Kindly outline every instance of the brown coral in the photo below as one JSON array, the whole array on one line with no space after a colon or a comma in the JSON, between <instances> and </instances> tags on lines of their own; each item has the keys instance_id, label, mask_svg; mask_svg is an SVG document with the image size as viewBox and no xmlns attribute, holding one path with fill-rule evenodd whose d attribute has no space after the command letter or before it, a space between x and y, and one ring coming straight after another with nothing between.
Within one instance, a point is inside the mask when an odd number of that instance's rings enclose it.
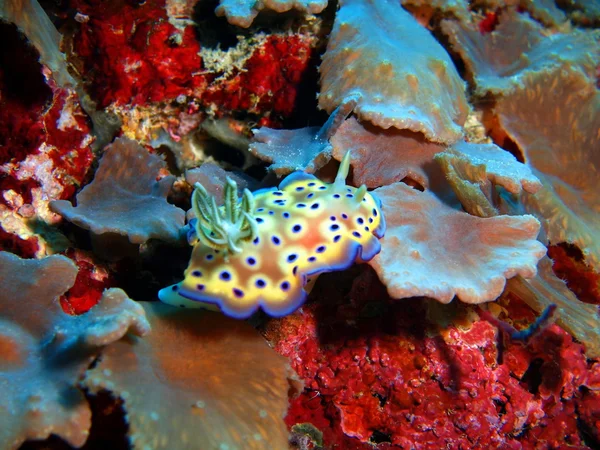
<instances>
[{"instance_id":1,"label":"brown coral","mask_svg":"<svg viewBox=\"0 0 600 450\"><path fill-rule=\"evenodd\" d=\"M102 361L86 374L83 384L93 392L106 389L122 399L129 424L129 438L134 448L175 449L231 450L242 449L287 449L287 432L283 419L287 408L289 384L287 361L270 349L260 335L248 323L231 319L217 313L197 310L183 310L157 303L142 303L153 329L152 333L143 340L130 338L110 346L103 354Z\"/></svg>"},{"instance_id":2,"label":"brown coral","mask_svg":"<svg viewBox=\"0 0 600 450\"><path fill-rule=\"evenodd\" d=\"M78 266L64 256L53 256L39 260L24 260L6 252L0 252L0 283L2 287L0 294L0 384L3 394L0 398L0 448L17 449L26 439L44 439L55 433L76 448L85 443L91 422L91 411L83 394L77 387L77 380L97 354L100 347L119 339L130 330L139 335L147 333L149 329L143 310L119 289L107 290L98 305L83 316L70 316L62 311L58 298L74 284Z\"/></svg>"},{"instance_id":3,"label":"brown coral","mask_svg":"<svg viewBox=\"0 0 600 450\"><path fill-rule=\"evenodd\" d=\"M170 176L155 182L159 170L166 165L158 156L149 154L145 149L135 142L125 138L119 138L107 148L92 183L86 186L77 196L77 207L64 200L50 202L51 209L77 225L88 230L97 235L108 233L114 233L129 237L130 243L141 244L152 238L173 241L179 239L179 231L184 223L184 211L166 202L166 197L174 179Z\"/></svg>"}]
</instances>

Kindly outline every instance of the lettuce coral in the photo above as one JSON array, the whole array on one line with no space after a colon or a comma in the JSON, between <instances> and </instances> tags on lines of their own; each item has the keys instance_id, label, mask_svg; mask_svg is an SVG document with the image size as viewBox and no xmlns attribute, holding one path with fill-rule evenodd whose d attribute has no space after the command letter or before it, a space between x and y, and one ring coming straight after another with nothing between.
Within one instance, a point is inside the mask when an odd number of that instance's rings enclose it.
<instances>
[{"instance_id":1,"label":"lettuce coral","mask_svg":"<svg viewBox=\"0 0 600 450\"><path fill-rule=\"evenodd\" d=\"M321 91L319 95L319 106L330 113L349 97L358 97L358 103L354 112L361 118L383 128L393 127L422 133L433 142L451 143L459 139L463 133L462 128L469 110L465 94L465 85L459 76L450 57L429 31L417 23L413 17L396 2L389 0L345 0L341 3L320 69L321 77Z\"/></svg>"},{"instance_id":2,"label":"lettuce coral","mask_svg":"<svg viewBox=\"0 0 600 450\"><path fill-rule=\"evenodd\" d=\"M499 95L515 87L523 88L523 76L529 73L535 73L571 67L578 67L589 75L595 74L597 64L600 63L600 53L598 44L599 34L585 31L574 31L568 34L558 34L546 35L544 28L525 15L517 13L514 9L509 9L498 16L499 24L492 32L482 36L474 25L461 22L446 20L442 22L442 30L448 37L453 48L462 57L473 81L476 95L482 96L488 93Z\"/></svg>"},{"instance_id":3,"label":"lettuce coral","mask_svg":"<svg viewBox=\"0 0 600 450\"><path fill-rule=\"evenodd\" d=\"M544 256L546 249L536 238L539 231L539 223L533 216L502 216L487 218L479 218L451 208L430 192L420 192L402 183L395 183L375 190L382 203L382 210L386 217L388 231L381 241L382 252L369 262L386 286L391 297L398 298L427 296L448 304L455 295L462 301L469 303L481 303L495 300L503 291L506 280L518 274L525 277L535 276L537 261Z\"/></svg>"},{"instance_id":4,"label":"lettuce coral","mask_svg":"<svg viewBox=\"0 0 600 450\"><path fill-rule=\"evenodd\" d=\"M516 90L498 101L495 107L501 126L522 151L526 162L543 184L543 189L534 194L522 193L521 198L527 212L535 214L543 224L546 240L553 244L565 242L577 245L583 253L587 263L596 270L600 270L600 233L598 183L600 168L600 135L600 94L590 79L579 70L563 70L523 77L523 88Z\"/></svg>"},{"instance_id":5,"label":"lettuce coral","mask_svg":"<svg viewBox=\"0 0 600 450\"><path fill-rule=\"evenodd\" d=\"M88 230L97 235L108 233L114 233L128 237L131 243L141 244L152 238L170 241L178 241L179 231L184 223L184 211L168 203L166 197L174 179L171 175L156 182L158 171L166 165L158 156L150 154L138 144L125 138L119 138L107 148L92 182L77 195L77 207L66 201L53 201L50 205L51 209L77 225Z\"/></svg>"},{"instance_id":6,"label":"lettuce coral","mask_svg":"<svg viewBox=\"0 0 600 450\"><path fill-rule=\"evenodd\" d=\"M83 394L77 387L77 381L102 347L122 338L129 330L138 335L145 335L150 330L143 308L128 298L121 289L112 289L105 292L98 305L82 316L70 316L62 311L58 298L74 284L78 267L66 257L52 256L39 260L24 260L6 252L0 252L0 283L2 287L0 294L0 383L3 387L3 394L0 399L0 447L14 450L27 439L44 439L55 433L76 448L84 444L87 438L91 421L91 411Z\"/></svg>"},{"instance_id":7,"label":"lettuce coral","mask_svg":"<svg viewBox=\"0 0 600 450\"><path fill-rule=\"evenodd\" d=\"M328 2L327 0L295 0L291 1L287 0L220 0L220 4L215 11L218 16L223 16L227 17L228 22L239 27L248 28L261 10L266 9L281 13L294 9L309 14L317 14L324 10Z\"/></svg>"},{"instance_id":8,"label":"lettuce coral","mask_svg":"<svg viewBox=\"0 0 600 450\"><path fill-rule=\"evenodd\" d=\"M220 314L204 311L179 310L159 303L141 302L152 328L152 333L143 339L128 338L113 344L104 351L101 361L86 373L82 384L92 392L96 393L104 389L121 398L129 427L129 440L133 448L223 450L260 450L287 448L287 431L283 420L288 404L288 392L293 374L284 358L276 354L249 324L231 319Z\"/></svg>"}]
</instances>

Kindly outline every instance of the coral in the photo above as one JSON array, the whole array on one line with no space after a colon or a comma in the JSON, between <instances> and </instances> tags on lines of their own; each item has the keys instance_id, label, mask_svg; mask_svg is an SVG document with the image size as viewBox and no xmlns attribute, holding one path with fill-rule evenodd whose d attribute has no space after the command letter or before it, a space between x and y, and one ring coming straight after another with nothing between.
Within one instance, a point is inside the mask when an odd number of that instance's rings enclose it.
<instances>
[{"instance_id":1,"label":"coral","mask_svg":"<svg viewBox=\"0 0 600 450\"><path fill-rule=\"evenodd\" d=\"M530 193L536 193L541 187L541 183L533 174L530 167L517 161L515 157L494 144L474 144L461 141L444 151L435 155L435 159L441 166L448 181L465 210L471 214L481 217L491 217L499 214L494 205L495 186L501 186L511 193L517 194L524 190Z\"/></svg>"},{"instance_id":2,"label":"coral","mask_svg":"<svg viewBox=\"0 0 600 450\"><path fill-rule=\"evenodd\" d=\"M75 82L67 70L66 60L60 49L61 36L58 32L48 16L39 4L37 0L5 0L0 5L0 17L6 21L16 24L28 38L32 44L40 52L40 62L48 68L51 74L51 78L62 87L73 86Z\"/></svg>"},{"instance_id":3,"label":"coral","mask_svg":"<svg viewBox=\"0 0 600 450\"><path fill-rule=\"evenodd\" d=\"M114 283L107 269L95 262L93 256L81 250L70 248L64 254L77 264L78 270L74 284L60 299L61 307L66 313L74 315L79 315L87 312L99 302L102 297L103 292L114 285Z\"/></svg>"},{"instance_id":4,"label":"coral","mask_svg":"<svg viewBox=\"0 0 600 450\"><path fill-rule=\"evenodd\" d=\"M51 80L46 84L35 52L17 32L15 28L0 24L0 33L6 45L1 51L0 90L0 219L7 241L17 242L32 240L37 241L36 255L41 256L58 251L53 248L52 236L45 235L39 231L46 224L54 224L61 218L49 210L49 201L71 198L77 188L84 180L93 160L91 145L93 141L87 118L81 109L75 93L71 90L57 87Z\"/></svg>"},{"instance_id":5,"label":"coral","mask_svg":"<svg viewBox=\"0 0 600 450\"><path fill-rule=\"evenodd\" d=\"M352 99L336 108L327 121L321 128L315 127L308 127L295 130L279 130L263 127L257 130L253 130L254 134L252 142L249 147L249 151L263 161L271 162L269 169L279 176L286 175L298 169L308 173L313 173L325 165L331 158L331 147L329 139L335 136L345 119L356 105L356 101Z\"/></svg>"},{"instance_id":6,"label":"coral","mask_svg":"<svg viewBox=\"0 0 600 450\"><path fill-rule=\"evenodd\" d=\"M92 183L86 186L77 196L77 207L72 206L69 201L53 201L50 205L53 211L81 227L89 230L95 234L114 233L128 237L130 243L141 244L152 238L170 241L179 240L179 230L184 224L184 211L166 202L167 193L174 180L172 176L166 177L157 182L156 178L160 169L164 167L163 161L155 155L150 154L138 144L122 137L107 148Z\"/></svg>"},{"instance_id":7,"label":"coral","mask_svg":"<svg viewBox=\"0 0 600 450\"><path fill-rule=\"evenodd\" d=\"M428 448L508 448L585 447L578 429L576 408L592 408L585 415L587 423L593 424L599 407L592 405L593 395L585 394L589 387L594 389L594 362L587 362L582 347L555 324L532 338L529 344L507 342L503 350L497 345L497 330L491 324L476 319L476 308L441 305L422 299L391 302L371 272L366 268L349 274L331 274L326 283L317 283L313 292L314 303L270 325L267 334L278 352L289 357L293 367L305 382L305 390L291 405L286 421L289 426L311 423L323 433L323 448L373 449ZM536 316L517 299L500 303L507 316L513 318L519 328L526 327ZM350 292L345 286L353 280Z\"/></svg>"},{"instance_id":8,"label":"coral","mask_svg":"<svg viewBox=\"0 0 600 450\"><path fill-rule=\"evenodd\" d=\"M389 0L344 0L336 17L334 27L320 68L321 78L321 91L318 105L329 113L348 98L358 96L358 103L354 112L361 118L383 128L393 127L422 133L431 141L446 143L454 142L462 136L462 130L469 108L465 96L465 87L447 53L426 29L421 26L399 5Z\"/></svg>"},{"instance_id":9,"label":"coral","mask_svg":"<svg viewBox=\"0 0 600 450\"><path fill-rule=\"evenodd\" d=\"M526 211L537 216L543 224L546 242L557 244L565 242L577 245L582 251L586 261L596 271L600 271L600 222L598 218L600 198L597 194L598 179L600 175L600 135L600 94L591 81L579 70L563 70L554 72L522 77L523 88L515 91L499 100L494 108L502 127L523 153L526 162L543 184L543 188L535 194L523 193L520 199L523 203Z\"/></svg>"},{"instance_id":10,"label":"coral","mask_svg":"<svg viewBox=\"0 0 600 450\"><path fill-rule=\"evenodd\" d=\"M434 155L444 150L445 146L425 140L420 134L404 130L389 129L384 130L367 123L362 123L350 116L343 124L331 140L334 158L341 161L346 152L350 152L354 184L364 184L370 188L376 188L402 180L407 177L426 188L443 180L443 175L433 160Z\"/></svg>"},{"instance_id":11,"label":"coral","mask_svg":"<svg viewBox=\"0 0 600 450\"><path fill-rule=\"evenodd\" d=\"M458 52L468 69L475 88L475 95L482 96L488 93L499 95L516 87L523 89L523 79L524 75L558 70L562 68L579 67L590 76L594 76L597 66L600 61L600 52L597 40L600 39L600 34L581 31L577 31L567 34L555 34L546 36L542 27L526 16L510 9L499 15L499 22L493 31L482 36L473 24L447 20L442 21L442 29L449 39L454 50Z\"/></svg>"},{"instance_id":12,"label":"coral","mask_svg":"<svg viewBox=\"0 0 600 450\"><path fill-rule=\"evenodd\" d=\"M228 22L239 27L248 28L261 10L268 9L281 13L294 9L309 14L317 14L323 11L327 5L327 0L296 0L292 1L278 0L221 0L215 11L218 16L223 16L227 17Z\"/></svg>"},{"instance_id":13,"label":"coral","mask_svg":"<svg viewBox=\"0 0 600 450\"><path fill-rule=\"evenodd\" d=\"M71 6L86 18L73 40L73 50L83 63L83 71L90 74L92 96L103 108L113 103L121 105L132 105L172 100L180 95L189 96L204 88L206 80L202 73L201 59L198 54L200 48L195 36L193 27L189 26L180 31L167 20L162 0L151 0L140 5L124 2L114 2L107 6L96 0L91 2L74 0Z\"/></svg>"},{"instance_id":14,"label":"coral","mask_svg":"<svg viewBox=\"0 0 600 450\"><path fill-rule=\"evenodd\" d=\"M590 267L586 265L582 253L574 246L562 244L548 247L548 255L552 260L552 270L559 278L566 282L569 289L576 295L578 299L586 303L595 304L600 305L600 273L596 272Z\"/></svg>"},{"instance_id":15,"label":"coral","mask_svg":"<svg viewBox=\"0 0 600 450\"><path fill-rule=\"evenodd\" d=\"M196 244L183 281L158 292L161 301L177 306L202 307L206 304L217 305L228 315L238 318L247 318L260 307L270 315L279 316L288 314L304 303L307 293L304 288L311 278L321 273L346 268L354 263L368 261L380 251L379 239L385 233L385 222L376 197L367 192L365 185L358 189L346 186L345 181L349 168L349 154L341 164L334 184L325 184L312 175L297 171L284 179L278 188L263 189L254 193L255 213L253 217L258 226L258 234L252 242L239 242L241 252L233 254L213 249L201 243Z\"/></svg>"},{"instance_id":16,"label":"coral","mask_svg":"<svg viewBox=\"0 0 600 450\"><path fill-rule=\"evenodd\" d=\"M226 185L226 179L229 178L235 182L238 189L237 196L241 195L244 189L248 188L252 189L257 185L252 180L239 174L226 171L214 163L203 163L200 167L186 171L185 175L185 179L187 183L193 186L197 183L201 184L215 199L218 206L223 205L224 195L224 188Z\"/></svg>"},{"instance_id":17,"label":"coral","mask_svg":"<svg viewBox=\"0 0 600 450\"><path fill-rule=\"evenodd\" d=\"M99 304L86 314L75 317L68 315L61 310L58 298L76 282L77 266L64 256L52 256L39 260L23 260L7 252L0 252L0 282L2 289L0 296L0 381L4 389L0 402L0 444L2 448L15 449L27 439L45 439L51 434L56 434L72 445L79 447L86 441L90 425L91 413L83 394L76 386L77 380L97 354L99 348L121 338L130 330L139 335L147 334L149 327L142 308L131 300L120 289L106 291Z\"/></svg>"},{"instance_id":18,"label":"coral","mask_svg":"<svg viewBox=\"0 0 600 450\"><path fill-rule=\"evenodd\" d=\"M202 311L183 311L158 303L142 302L153 331L142 340L131 337L113 344L104 351L102 359L95 367L87 372L82 384L92 392L96 393L104 389L121 398L129 426L128 436L133 448L163 448L221 450L287 448L287 431L282 419L287 408L290 372L286 360L272 351L257 332L247 323L226 318L221 314Z\"/></svg>"},{"instance_id":19,"label":"coral","mask_svg":"<svg viewBox=\"0 0 600 450\"><path fill-rule=\"evenodd\" d=\"M528 280L517 278L508 281L506 292L515 294L532 308L537 311L541 311L554 303L558 308L556 322L585 345L586 354L591 358L600 358L600 311L597 305L586 304L578 300L563 281L556 277L552 269L552 261L545 256L538 264L538 271L535 277Z\"/></svg>"},{"instance_id":20,"label":"coral","mask_svg":"<svg viewBox=\"0 0 600 450\"><path fill-rule=\"evenodd\" d=\"M463 302L480 303L495 300L503 291L506 279L519 275L530 278L535 275L537 261L544 256L546 249L536 238L539 230L539 223L533 216L502 216L487 218L479 218L451 208L429 192L419 192L402 183L397 183L374 190L382 202L382 209L388 224L388 231L381 241L382 252L369 262L376 271L393 298L428 296L444 303L450 302L455 295Z\"/></svg>"},{"instance_id":21,"label":"coral","mask_svg":"<svg viewBox=\"0 0 600 450\"><path fill-rule=\"evenodd\" d=\"M221 80L216 80L203 92L201 101L209 110L224 111L242 111L252 114L287 116L291 114L298 99L300 84L307 71L316 41L314 36L307 34L301 34L281 35L275 34L266 38L262 44L257 48L245 63L242 70L236 71L234 75Z\"/></svg>"}]
</instances>

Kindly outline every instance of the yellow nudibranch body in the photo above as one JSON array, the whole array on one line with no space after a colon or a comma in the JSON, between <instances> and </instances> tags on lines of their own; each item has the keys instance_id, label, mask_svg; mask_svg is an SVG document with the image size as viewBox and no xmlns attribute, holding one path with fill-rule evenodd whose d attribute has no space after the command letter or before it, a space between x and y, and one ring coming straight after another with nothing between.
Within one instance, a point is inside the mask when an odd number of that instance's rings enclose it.
<instances>
[{"instance_id":1,"label":"yellow nudibranch body","mask_svg":"<svg viewBox=\"0 0 600 450\"><path fill-rule=\"evenodd\" d=\"M254 239L240 244L241 251L236 253L216 250L199 242L196 243L183 281L159 291L159 299L165 303L183 307L207 307L206 303L217 306L228 315L238 318L247 318L260 307L269 315L282 316L291 313L303 303L307 295L305 285L320 273L344 269L356 262L368 261L381 251L379 240L385 232L385 222L379 200L364 187L354 188L345 184L349 160L345 157L335 182L324 183L314 176L303 172L292 173L282 181L278 188L262 189L254 193L255 209L254 217L258 226L258 233Z\"/></svg>"}]
</instances>

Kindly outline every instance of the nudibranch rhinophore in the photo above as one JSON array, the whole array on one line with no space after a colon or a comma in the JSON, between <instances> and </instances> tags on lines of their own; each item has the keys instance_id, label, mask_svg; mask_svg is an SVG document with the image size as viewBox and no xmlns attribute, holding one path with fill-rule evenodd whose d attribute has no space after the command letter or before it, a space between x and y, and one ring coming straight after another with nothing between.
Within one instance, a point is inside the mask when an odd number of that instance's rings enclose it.
<instances>
[{"instance_id":1,"label":"nudibranch rhinophore","mask_svg":"<svg viewBox=\"0 0 600 450\"><path fill-rule=\"evenodd\" d=\"M346 185L345 181L349 168L349 152L343 159L334 183L324 183L314 176L300 171L288 175L277 188L262 189L252 194L245 192L242 201L234 200L228 207L227 194L225 206L217 208L214 202L207 202L204 189L197 186L192 201L198 220L195 225L195 246L183 281L159 291L160 300L171 305L183 307L218 307L227 315L237 318L247 318L260 307L269 315L282 316L290 313L302 305L307 295L305 286L320 273L346 269L355 262L364 262L373 258L381 249L379 241L385 231L385 221L379 200L363 186L356 188Z\"/></svg>"}]
</instances>

